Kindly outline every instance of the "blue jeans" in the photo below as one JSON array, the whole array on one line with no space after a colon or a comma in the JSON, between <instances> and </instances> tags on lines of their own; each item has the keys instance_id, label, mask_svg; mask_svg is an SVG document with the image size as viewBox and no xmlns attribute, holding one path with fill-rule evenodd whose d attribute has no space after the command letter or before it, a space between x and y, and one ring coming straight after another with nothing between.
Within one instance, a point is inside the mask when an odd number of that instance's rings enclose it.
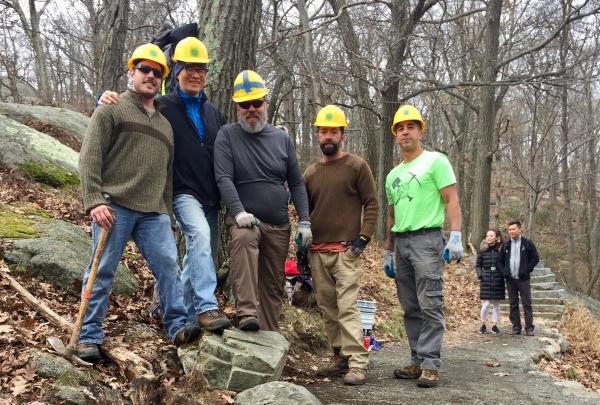
<instances>
[{"instance_id":1,"label":"blue jeans","mask_svg":"<svg viewBox=\"0 0 600 405\"><path fill-rule=\"evenodd\" d=\"M101 344L103 339L102 324L107 314L109 297L117 267L127 243L130 238L134 241L147 262L149 268L156 280L159 290L159 299L163 317L163 324L169 336L173 340L179 331L186 326L187 315L183 301L183 289L179 274L176 245L171 228L171 223L168 215L155 213L144 213L136 211L111 203L116 215L115 221L111 227L105 249L99 264L97 275L80 335L80 342ZM98 241L101 228L93 222L92 229L93 257ZM91 260L85 271L83 282L84 290L89 275L91 264Z\"/></svg>"},{"instance_id":2,"label":"blue jeans","mask_svg":"<svg viewBox=\"0 0 600 405\"><path fill-rule=\"evenodd\" d=\"M186 194L175 195L173 202L173 210L180 228L185 237L186 251L183 261L183 271L181 276L184 292L184 300L188 315L188 323L196 323L196 315L218 308L217 300L214 294L217 285L217 281L211 246L211 227L209 223L209 219L213 221L214 228L216 228L216 209L205 212L201 203L193 196Z\"/></svg>"}]
</instances>

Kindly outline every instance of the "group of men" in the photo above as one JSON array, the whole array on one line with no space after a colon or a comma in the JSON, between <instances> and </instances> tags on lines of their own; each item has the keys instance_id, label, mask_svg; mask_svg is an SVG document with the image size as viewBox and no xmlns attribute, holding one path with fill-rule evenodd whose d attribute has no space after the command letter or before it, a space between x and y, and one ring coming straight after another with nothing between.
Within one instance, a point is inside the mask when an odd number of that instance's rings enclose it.
<instances>
[{"instance_id":1,"label":"group of men","mask_svg":"<svg viewBox=\"0 0 600 405\"><path fill-rule=\"evenodd\" d=\"M210 61L205 45L193 36L178 43L173 56L176 87L174 93L156 98L163 78L170 72L164 54L153 43L139 46L128 61L131 88L121 95L106 91L100 99L102 105L94 112L82 146L80 162L83 203L92 220L93 250L97 247L100 228L111 228L80 337L79 357L98 363L103 336L102 326L116 269L128 239L133 239L155 276L164 326L175 345L193 342L205 329L216 333L232 325L219 309L215 296L216 280L213 258L217 226L216 215L222 200L227 209L226 224L231 241L230 268L238 328L245 331L277 330L285 284L284 267L291 229L288 213L289 194L299 215L295 239L302 249L308 250L318 305L323 311L327 335L333 350L329 363L316 370L322 376L344 375L344 384L357 385L367 382L368 351L363 346L361 318L356 302L361 271L359 258L372 237L378 214L377 194L373 174L364 160L341 149L348 124L343 110L331 104L320 109L314 123L323 157L301 173L291 139L283 129L267 124L268 88L258 73L246 69L235 78L232 99L236 106L238 122L226 124L222 114L206 98L204 87ZM440 353L444 330L442 256L445 247L450 257L458 259L462 256L460 209L453 170L445 155L424 150L421 144L426 123L417 109L404 104L395 114L391 130L402 152L402 163L391 171L385 182L389 208L385 263L386 274L395 277L411 351L411 365L394 371L396 378L417 378L419 386L435 386L439 378ZM173 231L177 225L185 237L186 251L180 276ZM444 246L441 229L447 212L451 228L450 241ZM90 271L89 265L84 276L84 285Z\"/></svg>"}]
</instances>

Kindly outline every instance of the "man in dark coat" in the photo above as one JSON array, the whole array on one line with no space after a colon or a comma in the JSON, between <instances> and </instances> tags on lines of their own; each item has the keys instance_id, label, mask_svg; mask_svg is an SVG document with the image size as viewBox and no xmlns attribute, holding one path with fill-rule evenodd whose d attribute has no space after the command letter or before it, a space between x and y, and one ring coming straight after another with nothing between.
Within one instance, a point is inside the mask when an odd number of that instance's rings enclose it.
<instances>
[{"instance_id":1,"label":"man in dark coat","mask_svg":"<svg viewBox=\"0 0 600 405\"><path fill-rule=\"evenodd\" d=\"M510 311L509 317L512 324L512 328L511 335L519 335L522 329L519 308L519 296L521 297L525 321L525 329L527 336L534 336L533 313L531 303L531 295L530 274L539 261L539 256L534 243L530 240L522 236L522 226L520 221L515 220L508 223L508 232L510 236L510 240L505 243L501 250L498 262L499 268L503 273L507 281L507 290L509 299Z\"/></svg>"}]
</instances>

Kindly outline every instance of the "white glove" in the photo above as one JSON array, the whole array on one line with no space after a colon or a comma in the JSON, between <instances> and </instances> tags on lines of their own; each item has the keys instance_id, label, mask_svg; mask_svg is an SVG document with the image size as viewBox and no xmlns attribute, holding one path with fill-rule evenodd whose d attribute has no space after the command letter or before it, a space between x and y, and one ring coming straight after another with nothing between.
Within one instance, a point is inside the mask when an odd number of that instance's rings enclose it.
<instances>
[{"instance_id":1,"label":"white glove","mask_svg":"<svg viewBox=\"0 0 600 405\"><path fill-rule=\"evenodd\" d=\"M253 214L243 211L236 215L235 219L236 225L237 223L238 228L249 228L253 227L256 223L256 219Z\"/></svg>"},{"instance_id":2,"label":"white glove","mask_svg":"<svg viewBox=\"0 0 600 405\"><path fill-rule=\"evenodd\" d=\"M312 242L312 232L310 227L311 223L308 221L301 221L298 225L295 240L298 246L306 251L310 246Z\"/></svg>"},{"instance_id":3,"label":"white glove","mask_svg":"<svg viewBox=\"0 0 600 405\"><path fill-rule=\"evenodd\" d=\"M445 248L448 254L446 255L449 263L453 259L460 261L462 257L463 253L463 248L461 238L461 231L451 231L449 240Z\"/></svg>"}]
</instances>

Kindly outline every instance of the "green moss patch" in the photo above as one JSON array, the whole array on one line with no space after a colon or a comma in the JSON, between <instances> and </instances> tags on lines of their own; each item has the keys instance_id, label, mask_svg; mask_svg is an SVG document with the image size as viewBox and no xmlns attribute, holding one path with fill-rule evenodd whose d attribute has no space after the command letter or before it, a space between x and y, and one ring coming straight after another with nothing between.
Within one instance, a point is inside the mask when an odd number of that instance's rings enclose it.
<instances>
[{"instance_id":1,"label":"green moss patch","mask_svg":"<svg viewBox=\"0 0 600 405\"><path fill-rule=\"evenodd\" d=\"M43 222L51 217L48 213L38 208L33 207L29 205L25 205L17 207L0 204L0 238L15 239L31 238L41 233L33 227L36 223Z\"/></svg>"},{"instance_id":2,"label":"green moss patch","mask_svg":"<svg viewBox=\"0 0 600 405\"><path fill-rule=\"evenodd\" d=\"M291 351L296 352L306 351L316 353L323 349L328 347L328 343L324 323L318 311L310 311L289 305L285 304L282 309L282 319L280 323L280 331L285 338L290 342L290 347Z\"/></svg>"},{"instance_id":3,"label":"green moss patch","mask_svg":"<svg viewBox=\"0 0 600 405\"><path fill-rule=\"evenodd\" d=\"M36 181L57 188L76 185L80 184L78 175L67 171L57 166L51 165L42 165L31 160L20 165L19 169Z\"/></svg>"}]
</instances>

